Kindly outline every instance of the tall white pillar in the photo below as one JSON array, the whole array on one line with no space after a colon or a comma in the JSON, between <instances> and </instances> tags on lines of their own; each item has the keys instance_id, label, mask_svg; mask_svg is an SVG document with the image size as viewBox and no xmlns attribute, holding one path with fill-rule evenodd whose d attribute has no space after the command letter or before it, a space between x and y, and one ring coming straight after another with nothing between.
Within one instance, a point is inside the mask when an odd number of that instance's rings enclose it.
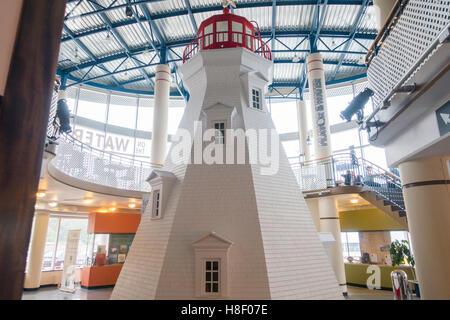
<instances>
[{"instance_id":1,"label":"tall white pillar","mask_svg":"<svg viewBox=\"0 0 450 320\"><path fill-rule=\"evenodd\" d=\"M332 153L330 135L330 131L327 110L327 101L323 60L320 53L313 53L306 58L307 64L309 87L313 125L314 135L314 141L315 157L320 158L330 156Z\"/></svg>"},{"instance_id":2,"label":"tall white pillar","mask_svg":"<svg viewBox=\"0 0 450 320\"><path fill-rule=\"evenodd\" d=\"M450 156L426 158L404 162L398 165L403 186L403 191L412 246L416 264L416 273L418 278L420 291L422 299L450 299L450 180Z\"/></svg>"},{"instance_id":3,"label":"tall white pillar","mask_svg":"<svg viewBox=\"0 0 450 320\"><path fill-rule=\"evenodd\" d=\"M154 167L162 167L166 156L168 135L168 111L171 79L169 65L160 64L156 68L154 106L153 124L152 139L151 162Z\"/></svg>"},{"instance_id":4,"label":"tall white pillar","mask_svg":"<svg viewBox=\"0 0 450 320\"><path fill-rule=\"evenodd\" d=\"M308 131L307 123L306 102L303 100L297 100L297 113L299 133L299 141L300 145L301 153L304 156L303 161L307 161L310 160L310 152L309 147L307 143Z\"/></svg>"},{"instance_id":5,"label":"tall white pillar","mask_svg":"<svg viewBox=\"0 0 450 320\"><path fill-rule=\"evenodd\" d=\"M24 284L24 288L29 289L35 289L40 287L41 273L46 240L49 221L49 214L41 213L35 213L34 221L33 225L32 238L30 242L30 249L28 255L28 266L26 272Z\"/></svg>"},{"instance_id":6,"label":"tall white pillar","mask_svg":"<svg viewBox=\"0 0 450 320\"><path fill-rule=\"evenodd\" d=\"M0 3L0 44L1 42L0 51L0 96L4 96L4 91L6 86L7 78L9 72L10 64L15 42L17 30L20 18L23 0L2 0Z\"/></svg>"},{"instance_id":7,"label":"tall white pillar","mask_svg":"<svg viewBox=\"0 0 450 320\"><path fill-rule=\"evenodd\" d=\"M320 232L328 232L332 234L335 240L335 242L329 247L329 256L332 267L339 285L346 296L347 290L345 270L341 238L341 232L338 212L335 201L335 198L331 197L325 197L323 198L319 198L318 203L318 208L320 216Z\"/></svg>"},{"instance_id":8,"label":"tall white pillar","mask_svg":"<svg viewBox=\"0 0 450 320\"><path fill-rule=\"evenodd\" d=\"M378 30L380 30L384 24L387 18L390 13L396 2L396 0L373 0L373 7L375 12Z\"/></svg>"}]
</instances>

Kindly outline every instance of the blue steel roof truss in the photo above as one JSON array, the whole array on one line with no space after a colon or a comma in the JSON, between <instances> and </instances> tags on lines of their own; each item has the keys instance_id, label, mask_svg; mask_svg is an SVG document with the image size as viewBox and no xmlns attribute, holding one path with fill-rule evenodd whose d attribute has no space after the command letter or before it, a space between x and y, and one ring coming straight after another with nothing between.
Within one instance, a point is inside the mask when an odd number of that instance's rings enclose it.
<instances>
[{"instance_id":1,"label":"blue steel roof truss","mask_svg":"<svg viewBox=\"0 0 450 320\"><path fill-rule=\"evenodd\" d=\"M174 49L186 46L192 40L191 38L172 41L165 41L154 20L186 15L190 20L194 31L199 30L193 14L222 10L221 6L192 7L189 0L184 0L185 8L153 14L148 10L147 3L157 2L162 0L127 0L119 5L117 0L112 1L108 6L104 7L95 0L68 0L67 3L75 3L65 17L65 21L96 15L105 25L73 33L65 24L64 29L66 35L61 42L73 41L91 60L63 68L58 68L58 74L65 80L71 80L70 86L81 84L87 84L102 88L132 93L153 94L154 84L152 78L156 75L146 72L145 68L163 63L170 64L174 82L177 92L172 91L171 95L182 96L187 100L189 96L183 85L182 79L178 72L177 63L183 59ZM342 66L366 69L365 64L345 61L345 55L350 54L366 55L367 47L361 41L373 40L376 36L375 32L359 31L358 27L368 6L373 2L369 0L346 0L342 1L332 0L268 0L259 2L237 3L237 8L272 7L272 24L269 30L262 31L261 35L267 42L271 42L272 53L308 53L319 52L340 54L338 60L324 60L324 64L336 65L331 80L327 84L339 83L359 79L365 76L365 73L347 77L343 79L335 80L337 74ZM315 5L312 27L310 31L277 29L277 7L290 5ZM360 9L350 32L333 30L329 29L322 32L327 5L359 5ZM113 35L124 51L104 57L96 57L80 39L84 37L106 31ZM274 58L274 64L302 63L302 68L297 82L286 82L276 81L268 88L277 92L282 96L290 96L297 89L302 100L303 92L307 87L306 64L304 58L294 62L289 58ZM148 45L144 46L129 48L122 36L117 32L117 28L133 24L138 25L145 36ZM109 20L105 13L109 11L127 7L133 8L133 18L113 22ZM124 88L123 86L147 80L153 90L144 91ZM143 76L119 82L114 76L134 70L138 70ZM93 10L76 15L72 14L82 1L89 2ZM324 38L344 38L345 40L334 48L321 39ZM155 52L150 62L146 63L136 57L145 52ZM106 77L112 79L116 86L111 87L95 81ZM109 71L103 64L113 61L120 61L113 71ZM105 73L89 78L88 76L95 66L101 69ZM285 43L282 39L291 39L298 38L298 42L293 48ZM359 45L361 51L349 51L352 40ZM87 69L81 78L74 77L71 72ZM279 92L276 88L293 88L287 95ZM126 62L132 60L134 67L121 68ZM306 40L308 40L309 49L299 49ZM275 49L276 42L282 45L283 49ZM150 30L150 34L142 24L147 23ZM318 50L318 43L324 46ZM143 16L139 13L138 8L142 11ZM154 61L157 56L159 61Z\"/></svg>"},{"instance_id":2,"label":"blue steel roof truss","mask_svg":"<svg viewBox=\"0 0 450 320\"><path fill-rule=\"evenodd\" d=\"M140 66L138 61L131 56L130 50L128 46L124 40L120 35L112 26L110 21L107 16L104 12L100 12L99 15L102 20L108 27L110 31L121 45L126 52L128 59L132 61L135 66L138 67ZM153 88L154 88L154 84L153 82L142 68L138 69L151 86ZM98 10L104 9L103 8L103 7L93 0L88 0L91 5L91 6Z\"/></svg>"}]
</instances>

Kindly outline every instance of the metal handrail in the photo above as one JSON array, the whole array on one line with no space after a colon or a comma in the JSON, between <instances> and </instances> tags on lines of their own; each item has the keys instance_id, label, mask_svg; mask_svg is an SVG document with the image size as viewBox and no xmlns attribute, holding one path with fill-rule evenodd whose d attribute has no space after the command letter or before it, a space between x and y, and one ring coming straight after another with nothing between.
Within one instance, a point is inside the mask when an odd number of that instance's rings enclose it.
<instances>
[{"instance_id":1,"label":"metal handrail","mask_svg":"<svg viewBox=\"0 0 450 320\"><path fill-rule=\"evenodd\" d=\"M258 36L241 32L227 31L219 32L205 34L192 40L186 47L183 53L183 64L190 59L201 50L215 49L237 47L243 47L263 57L268 60L272 61L272 54L268 45ZM235 37L241 41L234 41ZM251 41L247 41L250 37Z\"/></svg>"},{"instance_id":2,"label":"metal handrail","mask_svg":"<svg viewBox=\"0 0 450 320\"><path fill-rule=\"evenodd\" d=\"M293 164L297 165L303 165L310 164L315 162L322 161L328 159L335 158L339 156L346 156L350 157L353 155L350 153L336 153L336 154L319 158L308 160L302 162L296 163ZM384 171L386 175L388 175L397 180L400 180L400 177L384 169L378 165L368 160L361 158L359 159L369 163L373 166L378 168L380 170Z\"/></svg>"},{"instance_id":3,"label":"metal handrail","mask_svg":"<svg viewBox=\"0 0 450 320\"><path fill-rule=\"evenodd\" d=\"M410 0L397 0L388 16L376 37L368 51L365 58L366 65L369 65L373 58L377 53L384 41L389 35L390 31L393 27L396 21L402 13L404 8L409 1Z\"/></svg>"},{"instance_id":4,"label":"metal handrail","mask_svg":"<svg viewBox=\"0 0 450 320\"><path fill-rule=\"evenodd\" d=\"M379 197L402 210L405 210L401 181L399 177L391 173L370 161L362 158L357 158L356 155L349 153L343 153L303 162L291 165L297 177L300 186L303 192L308 191L315 191L335 187L341 184L362 186L366 190L375 192Z\"/></svg>"}]
</instances>

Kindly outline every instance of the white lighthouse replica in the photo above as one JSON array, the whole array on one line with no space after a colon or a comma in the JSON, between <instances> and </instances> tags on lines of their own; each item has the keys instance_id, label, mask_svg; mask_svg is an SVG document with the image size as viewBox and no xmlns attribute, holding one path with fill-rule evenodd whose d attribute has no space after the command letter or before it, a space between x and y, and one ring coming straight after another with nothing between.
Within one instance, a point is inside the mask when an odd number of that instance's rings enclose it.
<instances>
[{"instance_id":1,"label":"white lighthouse replica","mask_svg":"<svg viewBox=\"0 0 450 320\"><path fill-rule=\"evenodd\" d=\"M264 93L272 78L273 63L270 49L261 39L258 27L243 17L235 15L225 8L223 14L215 15L204 21L199 28L197 37L185 50L184 63L180 70L191 95L177 134L189 133L192 138L182 143L174 142L162 168L154 170L148 180L152 187L152 193L129 253L111 297L113 299L341 299L342 294L311 216L282 147L270 132L275 130L264 100ZM238 162L241 157L239 143L230 147L230 142L238 142L239 138L231 138L225 133L230 129L257 133L258 143L250 144L250 135L244 136L243 153L245 161ZM211 142L202 141L201 133L213 129ZM262 155L276 154L275 165L263 160ZM205 153L212 155L213 162L205 160ZM259 132L267 132L268 139L262 139Z\"/></svg>"}]
</instances>

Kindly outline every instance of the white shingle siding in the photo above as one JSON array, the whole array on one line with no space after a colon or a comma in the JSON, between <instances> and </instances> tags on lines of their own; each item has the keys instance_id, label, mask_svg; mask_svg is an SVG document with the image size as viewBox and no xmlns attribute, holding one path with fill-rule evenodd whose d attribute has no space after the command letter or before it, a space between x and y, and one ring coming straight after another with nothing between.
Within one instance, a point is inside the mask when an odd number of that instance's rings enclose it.
<instances>
[{"instance_id":1,"label":"white shingle siding","mask_svg":"<svg viewBox=\"0 0 450 320\"><path fill-rule=\"evenodd\" d=\"M280 144L280 170L275 176L261 175L259 165L189 165L175 164L167 159L163 170L173 172L177 178L161 220L151 220L151 207L147 208L124 266L112 295L112 299L195 299L195 274L193 242L208 233L214 231L232 241L233 245L229 250L228 280L229 294L225 299L340 299L342 295L311 217L283 149ZM246 75L253 70L258 72L259 81L270 81L271 73L267 69L272 65L245 50L238 48L202 52L181 68L185 76L184 82L191 88L191 98L179 127L191 130L193 121L200 119L201 109L218 103L236 108L233 117L241 118L228 123L242 123L246 128L275 128L268 113L248 108L249 88L253 78Z\"/></svg>"}]
</instances>

